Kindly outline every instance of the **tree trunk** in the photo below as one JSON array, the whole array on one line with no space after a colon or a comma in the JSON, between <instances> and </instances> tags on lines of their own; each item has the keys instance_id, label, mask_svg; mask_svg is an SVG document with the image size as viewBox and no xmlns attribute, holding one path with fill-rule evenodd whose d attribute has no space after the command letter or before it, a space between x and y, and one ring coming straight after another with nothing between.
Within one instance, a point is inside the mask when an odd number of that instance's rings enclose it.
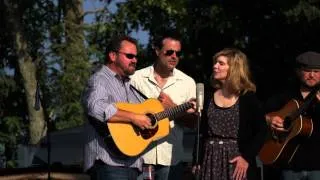
<instances>
[{"instance_id":1,"label":"tree trunk","mask_svg":"<svg viewBox=\"0 0 320 180\"><path fill-rule=\"evenodd\" d=\"M28 44L24 35L23 31L20 27L25 27L21 23L21 17L23 13L18 11L23 8L19 8L19 4L15 4L13 1L5 0L5 4L8 11L7 18L7 22L13 37L16 55L17 55L18 67L19 72L20 72L24 89L27 107L28 116L30 124L29 125L29 132L30 136L29 141L30 144L38 144L41 138L45 135L46 131L46 126L44 112L40 102L40 109L36 111L34 107L35 101L36 88L37 84L36 73L37 70L35 62L30 55L28 51Z\"/></svg>"},{"instance_id":2,"label":"tree trunk","mask_svg":"<svg viewBox=\"0 0 320 180\"><path fill-rule=\"evenodd\" d=\"M20 54L18 58L19 71L20 71L25 92L25 97L27 102L27 106L29 118L29 133L30 137L29 142L31 144L37 144L46 133L46 126L44 112L40 102L40 109L38 110L34 109L35 101L35 97L37 85L36 72L37 70L34 62L33 62L26 49L27 46L26 41L24 41L19 32L15 32L15 36L17 51Z\"/></svg>"}]
</instances>

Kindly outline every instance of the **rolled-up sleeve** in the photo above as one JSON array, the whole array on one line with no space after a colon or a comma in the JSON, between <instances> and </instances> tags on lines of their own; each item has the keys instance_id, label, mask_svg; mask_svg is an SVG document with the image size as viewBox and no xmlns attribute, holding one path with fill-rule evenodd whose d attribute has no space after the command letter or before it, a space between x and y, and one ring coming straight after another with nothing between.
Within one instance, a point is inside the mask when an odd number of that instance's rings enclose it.
<instances>
[{"instance_id":1,"label":"rolled-up sleeve","mask_svg":"<svg viewBox=\"0 0 320 180\"><path fill-rule=\"evenodd\" d=\"M114 102L113 97L112 95L108 93L109 91L105 89L108 88L107 84L104 77L100 76L95 76L90 79L86 88L83 100L85 109L86 110L88 115L100 121L104 122L111 118L117 111L115 104L110 102Z\"/></svg>"}]
</instances>

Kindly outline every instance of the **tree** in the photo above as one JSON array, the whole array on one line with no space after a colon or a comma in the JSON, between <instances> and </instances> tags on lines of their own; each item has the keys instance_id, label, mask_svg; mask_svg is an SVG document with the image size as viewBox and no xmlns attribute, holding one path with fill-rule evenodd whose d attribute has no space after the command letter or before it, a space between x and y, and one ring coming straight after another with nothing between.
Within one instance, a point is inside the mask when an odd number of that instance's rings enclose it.
<instances>
[{"instance_id":1,"label":"tree","mask_svg":"<svg viewBox=\"0 0 320 180\"><path fill-rule=\"evenodd\" d=\"M31 48L27 36L26 38L28 32L21 27L27 27L24 23L24 15L28 14L28 9L33 4L25 4L18 1L12 1L4 0L3 3L6 9L6 19L7 27L11 34L13 42L13 52L16 59L14 63L17 66L16 71L17 75L21 78L21 82L24 92L25 100L27 108L28 119L30 124L29 127L29 132L30 136L29 143L32 144L37 144L46 132L45 119L44 111L40 103L39 111L34 108L35 102L35 98L37 82L37 65L36 65L39 60L34 56L32 56Z\"/></svg>"},{"instance_id":2,"label":"tree","mask_svg":"<svg viewBox=\"0 0 320 180\"><path fill-rule=\"evenodd\" d=\"M153 0L144 1L142 0L135 0L119 4L119 10L118 14L133 28L141 27L150 32L151 39L165 28L175 28L185 35L183 45L185 57L182 63L196 64L197 69L192 71L187 66L183 66L184 70L198 81L208 81L208 78L212 71L212 63L211 58L214 53L223 48L235 46L244 51L249 57L254 79L258 85L259 93L262 99L277 90L274 86L270 86L263 77L266 76L271 79L276 79L273 84L281 88L285 87L287 81L291 79L292 72L290 70L294 62L293 60L296 55L305 50L312 50L319 51L319 33L315 32L319 29L320 24L319 1L315 0L275 1L277 0L261 1L241 1L225 0L221 1L209 0L204 1L188 0L169 1L165 0L160 2ZM203 79L197 72L205 72ZM273 73L268 73L271 68Z\"/></svg>"},{"instance_id":3,"label":"tree","mask_svg":"<svg viewBox=\"0 0 320 180\"><path fill-rule=\"evenodd\" d=\"M88 52L84 44L85 42L83 21L84 13L82 0L60 0L60 5L62 9L63 15L64 38L62 43L53 45L59 47L57 55L61 58L60 67L60 74L58 83L59 83L57 106L56 107L59 118L56 124L58 129L80 125L83 123L83 115L80 101L81 93L90 73L90 66L88 58Z\"/></svg>"}]
</instances>

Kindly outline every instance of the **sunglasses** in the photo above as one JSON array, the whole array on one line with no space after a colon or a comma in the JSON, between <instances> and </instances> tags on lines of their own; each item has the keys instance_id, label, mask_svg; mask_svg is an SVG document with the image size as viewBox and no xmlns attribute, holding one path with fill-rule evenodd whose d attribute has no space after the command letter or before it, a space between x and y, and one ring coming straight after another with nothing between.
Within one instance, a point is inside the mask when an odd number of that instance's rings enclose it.
<instances>
[{"instance_id":1,"label":"sunglasses","mask_svg":"<svg viewBox=\"0 0 320 180\"><path fill-rule=\"evenodd\" d=\"M125 53L120 51L117 51L117 53L123 54L127 57L125 58L131 59L136 58L137 60L137 55L129 53Z\"/></svg>"},{"instance_id":2,"label":"sunglasses","mask_svg":"<svg viewBox=\"0 0 320 180\"><path fill-rule=\"evenodd\" d=\"M177 57L178 57L182 56L182 52L181 51L177 51L170 49L172 50L166 50L164 54L166 56L170 56L174 54L175 53Z\"/></svg>"}]
</instances>

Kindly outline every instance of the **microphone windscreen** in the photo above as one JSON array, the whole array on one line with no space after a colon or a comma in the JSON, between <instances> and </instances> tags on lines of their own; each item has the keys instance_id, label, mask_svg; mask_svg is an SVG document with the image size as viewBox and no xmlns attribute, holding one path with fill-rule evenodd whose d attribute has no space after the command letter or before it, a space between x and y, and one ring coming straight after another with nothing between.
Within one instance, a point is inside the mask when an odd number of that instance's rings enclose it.
<instances>
[{"instance_id":1,"label":"microphone windscreen","mask_svg":"<svg viewBox=\"0 0 320 180\"><path fill-rule=\"evenodd\" d=\"M197 107L198 111L201 111L203 109L204 99L204 84L202 83L197 83L196 86L196 97Z\"/></svg>"}]
</instances>

